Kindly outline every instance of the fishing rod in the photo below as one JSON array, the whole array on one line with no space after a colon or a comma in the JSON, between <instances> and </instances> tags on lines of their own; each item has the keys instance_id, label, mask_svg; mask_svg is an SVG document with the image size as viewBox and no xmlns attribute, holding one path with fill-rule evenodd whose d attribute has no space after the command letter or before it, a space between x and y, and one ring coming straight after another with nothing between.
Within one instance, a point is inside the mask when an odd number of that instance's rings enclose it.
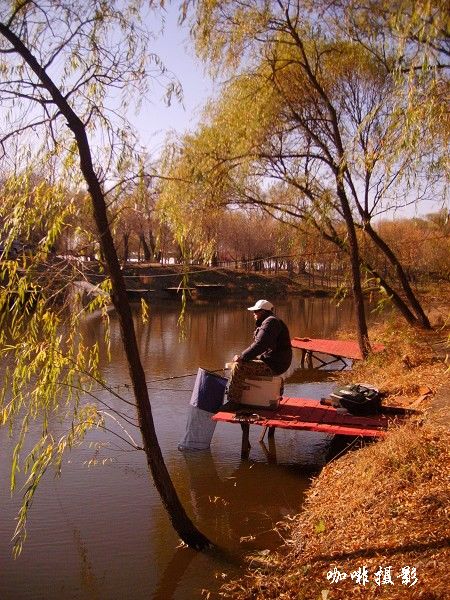
<instances>
[{"instance_id":1,"label":"fishing rod","mask_svg":"<svg viewBox=\"0 0 450 600\"><path fill-rule=\"evenodd\" d=\"M149 389L163 391L192 391L192 389L181 388L183 389L169 388L155 387L148 384L156 383L197 376L198 371L192 373L188 373L166 377L158 378L145 381ZM120 388L131 389L131 384L127 383L123 383L111 386L103 386L95 391L100 391L100 389L108 391L116 390L120 390ZM212 370L208 369L207 372L215 374L223 372L228 369L226 366L219 369Z\"/></svg>"},{"instance_id":2,"label":"fishing rod","mask_svg":"<svg viewBox=\"0 0 450 600\"><path fill-rule=\"evenodd\" d=\"M166 381L183 378L195 376L197 375L197 372L193 373L188 373L181 375L176 375L163 378L159 378L146 381L146 383L153 383ZM206 370L210 373L219 373L224 371L227 370L226 366L219 369L213 370L208 369Z\"/></svg>"}]
</instances>

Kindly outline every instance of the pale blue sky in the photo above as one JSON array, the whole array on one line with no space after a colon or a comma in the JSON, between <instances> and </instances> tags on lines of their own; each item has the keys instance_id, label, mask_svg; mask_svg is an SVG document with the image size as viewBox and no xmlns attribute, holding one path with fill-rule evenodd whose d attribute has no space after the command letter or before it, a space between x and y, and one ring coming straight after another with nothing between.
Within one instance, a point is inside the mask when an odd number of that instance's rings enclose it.
<instances>
[{"instance_id":1,"label":"pale blue sky","mask_svg":"<svg viewBox=\"0 0 450 600\"><path fill-rule=\"evenodd\" d=\"M170 107L164 103L164 87L156 84L153 89L150 102L144 103L139 114L131 119L139 134L142 144L148 148L152 153L158 154L168 132L173 131L180 133L190 130L194 130L201 115L201 110L208 98L212 95L214 86L212 81L205 72L204 66L195 56L193 45L189 37L189 31L187 23L181 27L177 24L178 14L177 2L167 6L164 32L155 41L153 50L159 56L166 67L181 83L183 90L183 107L174 96Z\"/></svg>"},{"instance_id":2,"label":"pale blue sky","mask_svg":"<svg viewBox=\"0 0 450 600\"><path fill-rule=\"evenodd\" d=\"M187 23L181 26L177 23L179 8L177 1L167 5L164 32L155 40L153 51L159 56L166 67L181 83L183 90L183 106L174 96L170 107L164 101L164 86L157 82L153 88L150 100L144 103L139 114L128 116L136 128L142 145L147 148L151 159L158 159L166 138L172 132L182 135L185 131L194 131L201 116L201 112L206 102L219 88L206 73L204 65L196 58ZM439 210L446 201L440 196L416 205L407 206L390 213L391 217L413 216L418 213L422 214ZM161 25L156 17L154 31L158 31ZM382 218L388 218L385 213Z\"/></svg>"}]
</instances>

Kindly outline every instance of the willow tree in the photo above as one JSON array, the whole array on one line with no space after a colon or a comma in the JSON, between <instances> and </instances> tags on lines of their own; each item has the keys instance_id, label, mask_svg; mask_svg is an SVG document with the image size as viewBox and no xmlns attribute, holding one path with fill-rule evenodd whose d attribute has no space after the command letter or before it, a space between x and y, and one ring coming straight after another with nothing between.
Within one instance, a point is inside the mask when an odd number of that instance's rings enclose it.
<instances>
[{"instance_id":1,"label":"willow tree","mask_svg":"<svg viewBox=\"0 0 450 600\"><path fill-rule=\"evenodd\" d=\"M221 210L228 205L243 204L241 199L237 203L236 190L245 189L251 177L255 156L273 124L278 111L276 99L271 89L266 86L258 87L252 74L240 76L236 83L222 90L220 101L211 101L205 110L204 118L196 132L185 135L180 144L172 143L166 149L162 166L166 178L161 182L157 208L161 219L171 227L179 244L183 248L190 244L207 260L216 246L214 237L207 239L204 235L204 223L212 218L220 219ZM253 183L258 186L258 181L254 178Z\"/></svg>"},{"instance_id":2,"label":"willow tree","mask_svg":"<svg viewBox=\"0 0 450 600\"><path fill-rule=\"evenodd\" d=\"M185 137L179 152L168 161L171 178L163 187L159 205L163 209L165 221L172 223L179 235L202 241L205 213L220 207L260 207L273 217L298 230L309 231L312 224L325 238L349 255L349 249L346 236L339 224L343 220L338 201L330 185L330 177L321 166L320 154L307 139L303 138L295 124L300 118L307 119L310 124L321 120L313 105L305 101L305 84L297 80L287 68L277 76L277 83L285 88L283 93L273 85L272 70L265 65L252 74L247 73L234 79L224 90L219 102L212 103L201 126L196 133ZM413 324L417 324L417 319L398 292L365 258L360 257L360 263L365 273L376 279L406 319ZM292 115L294 106L292 98L309 110L301 118L298 110ZM365 162L357 159L353 151L352 173ZM355 52L347 51L347 63L355 67ZM343 57L345 48L341 43L339 47L341 70L345 64ZM371 81L366 72L364 80L368 86ZM291 101L287 103L286 92L290 94ZM377 95L383 95L382 86ZM299 143L305 149L299 152ZM375 198L374 206L380 199Z\"/></svg>"},{"instance_id":3,"label":"willow tree","mask_svg":"<svg viewBox=\"0 0 450 600\"><path fill-rule=\"evenodd\" d=\"M421 305L411 287L404 269L397 256L373 225L374 218L401 204L417 202L417 198L431 196L435 189L434 178L424 177L425 168L420 169L414 150L406 146L399 154L398 144L404 130L404 116L396 105L395 91L391 76L375 61L369 52L354 43L339 39L330 42L316 38L310 46L298 37L298 43L314 64L315 73L314 78L320 91L308 89L308 82L304 82L304 69L292 53L278 52L271 60L273 71L272 78L283 100L286 121L289 125L275 141L270 159L280 176L298 187L301 192L316 196L322 180L322 198L331 198L335 211L348 221L344 208L347 204L351 208L353 221L363 236L367 236L392 267L394 287L399 286L407 301L396 303L411 323L428 328L429 323ZM330 216L322 209L319 219L326 237L328 230L332 230ZM295 125L304 133L300 152L298 136L292 144L290 128ZM327 170L333 178L342 177L342 187L337 186L332 198ZM341 168L338 172L334 148L341 148L342 154ZM302 173L303 181L297 176Z\"/></svg>"},{"instance_id":4,"label":"willow tree","mask_svg":"<svg viewBox=\"0 0 450 600\"><path fill-rule=\"evenodd\" d=\"M421 2L406 0L400 3L383 0L370 0L362 4L353 0L334 0L325 3L320 0L315 3L315 9L326 22L330 35L343 35L358 46L367 50L378 64L391 77L392 87L390 105L394 116L398 115L396 142L390 150L388 168L395 168L395 164L405 155L408 159L410 172L416 171L423 180L439 180L439 186L435 187L435 200L445 207L448 200L448 155L447 151L449 130L447 103L450 63L450 42L448 24L448 5L445 1ZM369 218L360 211L365 222L365 230L375 243L381 247L388 259L395 267L401 280L405 295L422 326L429 328L429 322L411 288L399 262L389 246L383 247L383 240L377 238ZM417 202L418 195L409 202Z\"/></svg>"},{"instance_id":5,"label":"willow tree","mask_svg":"<svg viewBox=\"0 0 450 600\"><path fill-rule=\"evenodd\" d=\"M450 46L448 31L448 4L443 0L435 0L431 2L418 2L414 0L404 0L400 3L387 0L369 0L363 4L354 0L319 0L314 4L318 13L325 17L334 31L344 32L354 41L369 48L378 61L389 70L397 69L408 77L412 72L427 74L429 84L432 78L436 83L449 66ZM395 64L392 63L392 50L394 50ZM420 78L414 82L420 85Z\"/></svg>"},{"instance_id":6,"label":"willow tree","mask_svg":"<svg viewBox=\"0 0 450 600\"><path fill-rule=\"evenodd\" d=\"M447 149L449 130L447 103L450 66L450 43L448 13L448 3L443 0L419 2L412 0L393 2L386 0L369 0L363 3L352 0L318 0L314 4L316 12L325 22L330 36L342 36L367 50L382 69L391 76L393 87L393 110L399 111L404 115L402 130L396 148L398 157L407 146L416 150L416 162L426 153L430 154L429 165L429 175L438 170L445 171L448 161ZM396 155L392 152L393 160Z\"/></svg>"},{"instance_id":7,"label":"willow tree","mask_svg":"<svg viewBox=\"0 0 450 600\"><path fill-rule=\"evenodd\" d=\"M360 6L350 0L326 2L262 2L255 0L246 3L209 1L197 2L195 33L198 50L216 72L222 69L235 69L243 62L246 77L252 69L260 81L254 85L255 107L262 85L261 76L276 89L284 105L285 128L271 151L279 166L277 176L284 176L288 160L303 175L305 166L316 170L324 180L331 170L334 190L328 189L337 199L336 209L347 216L349 242L353 245L351 220L369 237L390 264L407 303L405 314L414 323L428 329L429 322L398 258L372 225L373 219L384 212L443 193L445 166L442 152L445 127L443 104L439 103L446 81L440 74L445 68L445 53L448 43L445 33L445 11L443 3L406 3L408 19L400 11L400 6L381 2ZM271 67L270 75L255 69L256 64ZM255 110L251 110L240 117L253 119Z\"/></svg>"},{"instance_id":8,"label":"willow tree","mask_svg":"<svg viewBox=\"0 0 450 600\"><path fill-rule=\"evenodd\" d=\"M109 278L109 292L119 320L122 340L132 386L142 444L153 479L173 526L185 543L198 549L209 547L209 541L191 522L179 500L164 462L156 435L144 372L140 358L124 281L113 241L107 206L108 185L117 192L121 171L132 163L134 154L133 137L123 115L133 97L142 98L148 93L151 77L166 76L158 58L149 51L150 35L146 27L146 4L140 0L124 2L85 0L24 0L12 2L2 0L0 30L0 96L4 121L0 142L4 161L17 166L4 189L8 200L2 207L1 221L5 250L2 257L2 322L1 351L4 362L9 365L3 390L0 417L1 423L19 431L12 462L11 486L22 462L29 474L17 530L17 549L23 539L27 511L39 480L53 462L60 468L63 451L81 440L90 427L102 425L102 413L94 406L81 406L76 398L67 405L69 424L67 433L56 440L49 425L49 413L64 407L64 398L71 398L67 391L86 384L85 378L99 380L96 348L86 348L78 335L78 323L74 315L63 323L64 314L55 302L55 291L43 286L37 291L33 289L36 266L68 222L81 208L74 202L55 192L28 209L26 199L28 194L26 174L17 177L17 167L32 163L44 174L50 163L61 180L74 186L86 186L104 267ZM29 231L47 205L58 207L35 256L19 262L7 260L14 238ZM42 424L42 436L23 461L21 452L30 421L39 418ZM167 79L169 90L176 91L176 83Z\"/></svg>"},{"instance_id":9,"label":"willow tree","mask_svg":"<svg viewBox=\"0 0 450 600\"><path fill-rule=\"evenodd\" d=\"M387 98L392 90L392 83L385 69L381 68L368 51L346 39L329 39L307 21L305 3L302 12L295 13L295 4L269 3L256 1L245 4L230 2L198 2L196 38L199 50L216 69L237 67L244 55L244 68L224 89L219 101L212 103L197 133L186 137L179 155L172 163L170 174L175 178L163 189L162 200L166 217L172 218L174 208L179 210L178 226L182 235L190 235L203 210L222 205L241 205L258 204L275 216L306 220L313 219L328 236L326 229L340 216L346 224L346 234L342 240L333 228L329 239L348 252L351 262L353 295L355 302L358 339L363 356L368 354L369 346L361 282L361 260L356 231L357 226L369 230L383 252L388 252L399 274L404 274L397 259L369 224L387 191L398 178L399 170L406 178L408 157L393 170L389 170L388 148L395 145L398 128L394 127ZM294 201L287 204L269 198L266 182L272 178L295 189ZM428 326L422 310L414 314L387 283L385 287L408 320ZM175 207L171 200L176 193L179 200ZM404 275L401 284L408 289L408 281ZM373 268L370 273L380 279Z\"/></svg>"}]
</instances>

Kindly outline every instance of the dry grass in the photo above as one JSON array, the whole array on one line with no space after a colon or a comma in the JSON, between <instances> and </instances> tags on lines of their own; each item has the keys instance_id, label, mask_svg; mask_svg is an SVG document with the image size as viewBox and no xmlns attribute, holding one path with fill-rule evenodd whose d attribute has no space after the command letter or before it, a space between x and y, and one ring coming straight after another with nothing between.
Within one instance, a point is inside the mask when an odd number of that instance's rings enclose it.
<instances>
[{"instance_id":1,"label":"dry grass","mask_svg":"<svg viewBox=\"0 0 450 600\"><path fill-rule=\"evenodd\" d=\"M309 491L304 513L284 526L284 534L289 540L282 551L262 564L261 559L250 561L250 568L246 578L226 584L222 589L225 598L254 599L343 600L349 598L423 599L434 600L447 598L447 567L450 557L448 546L450 531L448 519L448 493L449 435L447 431L428 425L420 428L412 425L391 432L386 440L351 453L326 466ZM416 569L417 583L410 587L398 577L406 566ZM375 584L375 575L379 568L390 568L393 584ZM350 573L367 568L369 581L364 585L351 578ZM338 582L327 579L327 574L335 568L348 577Z\"/></svg>"},{"instance_id":2,"label":"dry grass","mask_svg":"<svg viewBox=\"0 0 450 600\"><path fill-rule=\"evenodd\" d=\"M424 332L409 327L396 318L371 328L371 340L384 344L386 348L382 353L372 355L367 361L356 363L352 371L343 372L340 376L341 382L367 382L373 384L386 394L385 404L426 408L429 400L440 388L450 384L450 344L450 327L442 327L436 331Z\"/></svg>"},{"instance_id":3,"label":"dry grass","mask_svg":"<svg viewBox=\"0 0 450 600\"><path fill-rule=\"evenodd\" d=\"M448 579L450 528L448 517L449 493L449 430L433 423L433 419L427 417L419 422L410 422L405 426L393 429L385 440L349 453L326 466L310 488L303 513L279 525L281 534L286 541L280 551L267 557L249 557L249 569L243 578L225 584L220 591L223 597L243 600L276 599L318 600L377 599L443 600L450 597ZM371 333L371 339L386 344L386 351L356 365L352 372L341 373L341 382L367 382L377 386L386 394L385 404L396 405L425 409L436 399L436 393L450 386L450 370L448 360L449 328L445 326L429 334L420 333L398 321L393 320L379 325ZM441 391L438 397L445 415L450 414L450 397ZM415 570L409 584L417 578L415 585L408 585L400 576L405 567ZM392 574L392 583L377 583L374 578L379 568L382 575ZM368 581L364 584L355 577L363 568L367 569ZM340 571L348 576L340 581L326 578Z\"/></svg>"}]
</instances>

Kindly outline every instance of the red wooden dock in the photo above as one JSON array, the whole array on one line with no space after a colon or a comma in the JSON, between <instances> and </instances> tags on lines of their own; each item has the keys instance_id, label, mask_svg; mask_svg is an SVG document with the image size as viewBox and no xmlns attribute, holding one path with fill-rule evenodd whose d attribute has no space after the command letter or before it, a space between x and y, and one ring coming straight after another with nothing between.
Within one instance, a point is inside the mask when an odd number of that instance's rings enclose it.
<instances>
[{"instance_id":1,"label":"red wooden dock","mask_svg":"<svg viewBox=\"0 0 450 600\"><path fill-rule=\"evenodd\" d=\"M308 362L308 366L312 367L312 354L321 364L321 366L328 365L340 360L345 363L342 359L346 358L354 360L360 360L363 358L357 342L353 340L333 340L313 338L306 338L294 337L291 341L291 347L302 350L301 366L304 367L306 358ZM373 352L380 352L384 350L383 344L372 344L372 348ZM325 354L330 356L334 359L328 362L317 357L316 354Z\"/></svg>"},{"instance_id":2,"label":"red wooden dock","mask_svg":"<svg viewBox=\"0 0 450 600\"><path fill-rule=\"evenodd\" d=\"M279 407L275 410L240 405L229 410L219 412L213 416L213 420L240 424L243 432L241 456L244 458L248 457L249 445L248 439L249 433L249 425L254 424L273 429L278 428L305 430L334 434L368 437L385 437L389 419L385 415L367 416L356 416L330 406L321 404L318 400L285 397L281 399Z\"/></svg>"}]
</instances>

